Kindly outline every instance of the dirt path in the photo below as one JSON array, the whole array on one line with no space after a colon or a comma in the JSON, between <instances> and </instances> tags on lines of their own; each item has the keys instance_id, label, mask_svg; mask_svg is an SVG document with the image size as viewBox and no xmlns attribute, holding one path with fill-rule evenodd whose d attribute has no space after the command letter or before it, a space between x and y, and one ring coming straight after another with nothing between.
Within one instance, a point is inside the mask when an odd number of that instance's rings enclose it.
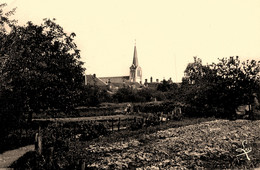
<instances>
[{"instance_id":1,"label":"dirt path","mask_svg":"<svg viewBox=\"0 0 260 170\"><path fill-rule=\"evenodd\" d=\"M26 153L30 151L32 151L36 148L35 147L34 145L30 145L23 147L13 150L7 151L1 154L0 155L0 168L8 168L11 164L22 156Z\"/></svg>"}]
</instances>

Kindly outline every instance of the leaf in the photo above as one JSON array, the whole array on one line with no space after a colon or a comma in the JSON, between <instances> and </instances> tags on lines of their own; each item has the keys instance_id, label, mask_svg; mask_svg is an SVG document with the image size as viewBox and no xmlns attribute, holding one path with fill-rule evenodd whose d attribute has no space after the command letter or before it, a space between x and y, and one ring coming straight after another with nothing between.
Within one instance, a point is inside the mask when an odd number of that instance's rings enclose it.
<instances>
[{"instance_id":1,"label":"leaf","mask_svg":"<svg viewBox=\"0 0 260 170\"><path fill-rule=\"evenodd\" d=\"M243 149L241 148L236 149L237 152L243 152Z\"/></svg>"}]
</instances>

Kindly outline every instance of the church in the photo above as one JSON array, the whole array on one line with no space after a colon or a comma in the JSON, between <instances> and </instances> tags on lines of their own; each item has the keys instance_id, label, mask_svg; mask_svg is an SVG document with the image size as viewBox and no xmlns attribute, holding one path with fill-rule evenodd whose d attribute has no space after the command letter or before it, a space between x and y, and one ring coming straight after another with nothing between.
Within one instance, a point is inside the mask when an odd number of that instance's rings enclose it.
<instances>
[{"instance_id":1,"label":"church","mask_svg":"<svg viewBox=\"0 0 260 170\"><path fill-rule=\"evenodd\" d=\"M133 57L133 62L131 66L130 65L129 75L124 76L106 77L97 77L95 74L91 75L85 75L85 85L90 85L94 86L107 87L112 90L114 90L125 87L140 88L142 85L142 69L139 64L138 61L136 45L135 43Z\"/></svg>"}]
</instances>

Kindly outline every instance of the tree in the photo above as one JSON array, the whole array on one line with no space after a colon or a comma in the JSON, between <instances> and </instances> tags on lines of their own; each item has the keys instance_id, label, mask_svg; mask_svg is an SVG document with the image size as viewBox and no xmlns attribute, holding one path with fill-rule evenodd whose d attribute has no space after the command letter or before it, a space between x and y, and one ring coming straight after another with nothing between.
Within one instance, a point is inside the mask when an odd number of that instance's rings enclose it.
<instances>
[{"instance_id":1,"label":"tree","mask_svg":"<svg viewBox=\"0 0 260 170\"><path fill-rule=\"evenodd\" d=\"M241 62L238 57L233 57L220 59L220 62L216 64L213 63L211 67L216 73L215 81L216 85L214 90L218 90L218 106L223 108L229 112L233 112L234 113L236 108L240 105L248 104L252 103L253 94L259 90L260 86L260 61L251 60L251 61L247 60L246 62Z\"/></svg>"},{"instance_id":2,"label":"tree","mask_svg":"<svg viewBox=\"0 0 260 170\"><path fill-rule=\"evenodd\" d=\"M41 110L52 109L57 109L66 112L68 112L76 106L80 95L83 84L83 73L84 69L82 67L83 64L80 60L80 54L74 41L75 33L68 34L64 32L62 27L55 23L55 20L44 19L44 23L40 26L29 22L24 26L15 26L7 36L7 40L3 44L0 52L8 57L2 69L2 74L5 94L8 96L13 96L10 105L21 114L29 114L30 119L33 112L37 112Z\"/></svg>"},{"instance_id":3,"label":"tree","mask_svg":"<svg viewBox=\"0 0 260 170\"><path fill-rule=\"evenodd\" d=\"M79 104L82 106L98 106L100 103L105 102L111 102L112 98L108 92L106 92L108 91L97 86L92 86L88 85L83 87L85 88L82 91L80 102L81 101Z\"/></svg>"},{"instance_id":4,"label":"tree","mask_svg":"<svg viewBox=\"0 0 260 170\"><path fill-rule=\"evenodd\" d=\"M194 57L194 62L188 64L184 72L185 75L182 80L182 83L179 94L183 94L179 96L186 102L186 103L192 105L190 106L195 107L196 114L199 116L200 115L204 115L203 109L204 109L208 101L207 100L207 93L206 93L208 88L212 88L211 87L210 75L211 77L213 76L210 71L209 66L202 65L202 61L200 58Z\"/></svg>"},{"instance_id":5,"label":"tree","mask_svg":"<svg viewBox=\"0 0 260 170\"><path fill-rule=\"evenodd\" d=\"M13 97L11 95L7 96L5 91L2 89L6 89L9 88L4 86L4 80L2 72L2 69L5 63L7 56L5 53L6 50L5 45L8 40L8 35L10 30L14 27L15 27L16 21L17 20L12 20L8 18L15 13L15 8L10 11L5 12L4 8L8 5L5 3L1 4L0 5L0 83L0 120L1 120L0 124L1 133L0 135L3 136L8 132L9 127L14 126L17 124L17 119L16 115L12 115L5 111L10 110L10 106L6 104L9 103Z\"/></svg>"},{"instance_id":6,"label":"tree","mask_svg":"<svg viewBox=\"0 0 260 170\"><path fill-rule=\"evenodd\" d=\"M123 88L118 89L118 91L112 96L115 101L120 103L125 102L134 102L133 99L134 94L133 89L129 88L130 87L127 87Z\"/></svg>"},{"instance_id":7,"label":"tree","mask_svg":"<svg viewBox=\"0 0 260 170\"><path fill-rule=\"evenodd\" d=\"M251 102L252 95L259 89L259 72L260 70L259 61L252 60L252 61L241 62L238 57L232 57L220 59L217 64L214 63L210 65L204 66L195 60L194 63L189 64L186 70L189 74L192 69L190 76L183 79L184 81L182 87L185 96L186 102L190 104L195 107L201 112L205 111L205 114L209 115L211 113L215 114L220 111L216 109L224 109L222 116L229 117L231 118L235 114L235 110L239 105L248 104ZM192 84L186 83L190 80L194 81Z\"/></svg>"},{"instance_id":8,"label":"tree","mask_svg":"<svg viewBox=\"0 0 260 170\"><path fill-rule=\"evenodd\" d=\"M200 80L205 74L205 68L207 67L202 65L202 61L199 57L198 59L195 55L194 60L194 62L193 63L189 63L186 68L184 72L185 76L183 78L182 82L185 83L191 84L195 84L195 82Z\"/></svg>"},{"instance_id":9,"label":"tree","mask_svg":"<svg viewBox=\"0 0 260 170\"><path fill-rule=\"evenodd\" d=\"M159 84L157 88L158 92L159 91L165 92L173 90L177 88L178 88L176 84L169 81L166 81L165 78L162 82L162 83Z\"/></svg>"},{"instance_id":10,"label":"tree","mask_svg":"<svg viewBox=\"0 0 260 170\"><path fill-rule=\"evenodd\" d=\"M7 4L5 3L1 4L0 5L0 46L1 50L0 51L5 51L5 44L7 40L8 29L12 29L15 26L16 20L10 20L9 17L10 16L14 14L15 10L15 8L10 11L6 12L4 12L4 6L5 8ZM4 52L0 53L0 82L3 82L1 74L1 71L7 57ZM1 88L0 89L0 94L1 92ZM1 84L0 86L1 87Z\"/></svg>"}]
</instances>

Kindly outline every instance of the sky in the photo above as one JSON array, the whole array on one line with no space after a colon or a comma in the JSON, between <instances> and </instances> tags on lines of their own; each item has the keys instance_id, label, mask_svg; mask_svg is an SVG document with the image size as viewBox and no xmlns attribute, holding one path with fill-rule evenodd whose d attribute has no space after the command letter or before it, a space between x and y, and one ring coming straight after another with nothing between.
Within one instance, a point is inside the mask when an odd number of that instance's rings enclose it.
<instances>
[{"instance_id":1,"label":"sky","mask_svg":"<svg viewBox=\"0 0 260 170\"><path fill-rule=\"evenodd\" d=\"M61 25L67 33L76 32L75 42L81 51L81 59L85 64L86 74L95 74L99 77L110 76L124 76L129 75L129 67L132 65L135 40L136 44L139 64L142 68L143 74L143 81L152 77L159 80L172 78L174 82L180 82L184 74L184 70L189 62L193 62L193 57L196 56L202 59L203 64L217 62L219 58L234 56L239 56L241 60L245 60L249 59L260 60L260 0L152 0L43 0L5 0L9 9L17 7L15 15L13 17L18 20L18 24L24 25L26 22L31 21L36 24L41 24L44 18L56 18L57 23Z\"/></svg>"}]
</instances>

